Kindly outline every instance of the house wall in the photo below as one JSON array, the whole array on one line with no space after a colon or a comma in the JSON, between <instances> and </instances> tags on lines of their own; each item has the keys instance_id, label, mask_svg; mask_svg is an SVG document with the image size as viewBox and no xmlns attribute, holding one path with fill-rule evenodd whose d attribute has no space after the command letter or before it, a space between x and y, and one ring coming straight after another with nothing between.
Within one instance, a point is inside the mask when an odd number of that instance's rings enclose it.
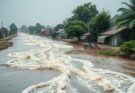
<instances>
[{"instance_id":1,"label":"house wall","mask_svg":"<svg viewBox=\"0 0 135 93\"><path fill-rule=\"evenodd\" d=\"M111 45L111 37L107 37L104 42L104 44L109 45Z\"/></svg>"},{"instance_id":2,"label":"house wall","mask_svg":"<svg viewBox=\"0 0 135 93\"><path fill-rule=\"evenodd\" d=\"M113 35L110 39L110 45L116 46L120 44L123 40L122 39L121 34L115 34L117 35Z\"/></svg>"},{"instance_id":3,"label":"house wall","mask_svg":"<svg viewBox=\"0 0 135 93\"><path fill-rule=\"evenodd\" d=\"M113 35L115 36L112 36L111 41L111 45L115 45L114 46L118 45L118 39L117 35Z\"/></svg>"},{"instance_id":4,"label":"house wall","mask_svg":"<svg viewBox=\"0 0 135 93\"><path fill-rule=\"evenodd\" d=\"M67 37L67 35L63 33L59 33L57 37L58 40L62 39L66 39Z\"/></svg>"},{"instance_id":5,"label":"house wall","mask_svg":"<svg viewBox=\"0 0 135 93\"><path fill-rule=\"evenodd\" d=\"M131 31L127 29L124 30L116 34L112 35L112 34L108 37L105 39L105 43L104 44L115 46L117 46L123 43L123 42L131 40L131 38L129 38L133 35L132 31ZM104 34L103 36L105 36Z\"/></svg>"}]
</instances>

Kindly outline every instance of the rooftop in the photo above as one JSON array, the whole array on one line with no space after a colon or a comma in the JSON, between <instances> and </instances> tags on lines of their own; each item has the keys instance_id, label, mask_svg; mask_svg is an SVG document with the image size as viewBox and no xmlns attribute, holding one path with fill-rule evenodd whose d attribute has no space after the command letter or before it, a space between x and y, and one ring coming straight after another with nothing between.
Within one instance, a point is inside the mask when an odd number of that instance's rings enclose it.
<instances>
[{"instance_id":1,"label":"rooftop","mask_svg":"<svg viewBox=\"0 0 135 93\"><path fill-rule=\"evenodd\" d=\"M85 32L84 36L88 36L92 34L88 33L90 32L86 33Z\"/></svg>"},{"instance_id":2,"label":"rooftop","mask_svg":"<svg viewBox=\"0 0 135 93\"><path fill-rule=\"evenodd\" d=\"M126 29L128 27L124 27L116 28L118 27L113 27L109 29L105 32L101 33L101 35L113 35L118 33Z\"/></svg>"}]
</instances>

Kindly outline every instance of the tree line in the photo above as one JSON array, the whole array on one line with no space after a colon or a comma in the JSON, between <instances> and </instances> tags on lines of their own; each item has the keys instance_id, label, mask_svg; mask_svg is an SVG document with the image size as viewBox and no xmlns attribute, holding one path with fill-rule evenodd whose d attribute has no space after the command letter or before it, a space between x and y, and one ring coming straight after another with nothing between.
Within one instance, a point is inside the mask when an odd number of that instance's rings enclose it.
<instances>
[{"instance_id":1,"label":"tree line","mask_svg":"<svg viewBox=\"0 0 135 93\"><path fill-rule=\"evenodd\" d=\"M14 35L16 35L18 30L17 25L16 27L15 23L12 23L9 28L10 29L4 28L6 27L1 27L0 30L0 39L2 39L9 36Z\"/></svg>"},{"instance_id":2,"label":"tree line","mask_svg":"<svg viewBox=\"0 0 135 93\"><path fill-rule=\"evenodd\" d=\"M74 37L78 38L79 41L81 41L81 36L86 33L89 32L90 32L92 37L91 38L92 41L95 42L97 41L97 38L99 34L105 31L109 28L110 28L111 24L111 17L109 13L105 11L99 12L97 9L96 5L94 5L91 3L85 3L85 4L78 6L72 11L73 14L74 15L69 18L65 20L64 20L63 24L59 24L54 28L61 28L65 29L65 31L67 34L69 38Z\"/></svg>"},{"instance_id":3,"label":"tree line","mask_svg":"<svg viewBox=\"0 0 135 93\"><path fill-rule=\"evenodd\" d=\"M58 24L55 28L55 30L62 29L62 28L65 29L66 34L67 32L68 37L74 37L78 38L79 42L81 40L81 36L85 33L89 32L91 35L91 42L95 42L96 44L98 36L105 31L111 27L116 26L119 28L120 27L126 26L133 34L130 36L125 36L125 38L135 39L135 16L134 18L135 12L135 0L130 0L131 3L129 4L125 2L121 2L127 6L126 8L121 8L117 11L121 13L120 14L113 17L111 17L110 13L104 10L100 12L97 9L96 5L94 5L91 3L86 3L82 5L78 6L72 11L73 14L74 15L64 21L63 24Z\"/></svg>"},{"instance_id":4,"label":"tree line","mask_svg":"<svg viewBox=\"0 0 135 93\"><path fill-rule=\"evenodd\" d=\"M36 25L25 26L27 25L22 25L20 29L21 32L32 34L36 34L40 35L41 33L42 28L43 29L47 29L50 33L53 31L53 27L49 26L50 25L45 26L39 23L34 24Z\"/></svg>"},{"instance_id":5,"label":"tree line","mask_svg":"<svg viewBox=\"0 0 135 93\"><path fill-rule=\"evenodd\" d=\"M135 11L135 2L134 0L130 0L131 3L129 4L125 2L121 2L124 4L128 6L129 7L124 8L121 8L117 11L120 12L119 15L115 15L114 17L111 17L110 13L104 10L100 11L99 12L96 6L97 5L92 4L91 2L83 4L83 5L78 6L72 11L73 15L70 17L64 20L62 24L59 24L57 25L53 28L49 26L45 26L40 24L41 23L37 23L34 25L28 26L28 27L24 25L20 28L20 31L25 32L31 34L40 34L42 28L43 29L49 29L52 36L57 36L53 33L56 31L60 29L64 29L67 35L67 37L71 38L75 37L78 38L79 41L81 41L81 36L86 33L90 33L91 35L91 42L92 42L96 43L99 35L104 32L108 29L112 27L117 26L118 28L124 26L128 27L131 32L132 30L132 36L128 36L124 35L125 38L134 39L135 39L135 30L134 32L135 26L135 17L134 19Z\"/></svg>"}]
</instances>

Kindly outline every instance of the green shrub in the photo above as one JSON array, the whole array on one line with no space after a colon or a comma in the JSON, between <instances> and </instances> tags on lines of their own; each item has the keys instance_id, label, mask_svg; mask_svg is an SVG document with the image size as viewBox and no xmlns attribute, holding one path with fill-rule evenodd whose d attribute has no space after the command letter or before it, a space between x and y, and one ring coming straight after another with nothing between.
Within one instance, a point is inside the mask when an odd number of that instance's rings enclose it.
<instances>
[{"instance_id":1,"label":"green shrub","mask_svg":"<svg viewBox=\"0 0 135 93\"><path fill-rule=\"evenodd\" d=\"M54 33L51 34L51 36L54 40L56 38L58 34L54 32Z\"/></svg>"},{"instance_id":2,"label":"green shrub","mask_svg":"<svg viewBox=\"0 0 135 93\"><path fill-rule=\"evenodd\" d=\"M135 48L135 40L132 40L128 42L124 42L121 46L120 52L121 51L123 55L128 55L132 54Z\"/></svg>"},{"instance_id":3,"label":"green shrub","mask_svg":"<svg viewBox=\"0 0 135 93\"><path fill-rule=\"evenodd\" d=\"M113 50L107 49L101 49L103 50L99 50L98 53L98 54L112 56L110 55L114 55L114 54Z\"/></svg>"}]
</instances>

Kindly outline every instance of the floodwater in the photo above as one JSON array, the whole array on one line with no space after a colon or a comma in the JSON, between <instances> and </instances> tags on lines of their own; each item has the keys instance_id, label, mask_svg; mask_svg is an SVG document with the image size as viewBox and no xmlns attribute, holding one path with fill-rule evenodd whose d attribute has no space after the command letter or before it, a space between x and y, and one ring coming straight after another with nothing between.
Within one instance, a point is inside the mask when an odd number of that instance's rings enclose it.
<instances>
[{"instance_id":1,"label":"floodwater","mask_svg":"<svg viewBox=\"0 0 135 93\"><path fill-rule=\"evenodd\" d=\"M86 60L92 60L90 61L94 64L94 68L111 70L114 71L126 74L127 75L131 76L135 78L135 61L124 60L122 59L110 57L102 57L96 56L96 57L91 55L81 54L71 54L70 56L74 57L75 58L86 59L84 60L88 59Z\"/></svg>"},{"instance_id":2,"label":"floodwater","mask_svg":"<svg viewBox=\"0 0 135 93\"><path fill-rule=\"evenodd\" d=\"M17 37L12 40L14 44L13 45L13 46L7 49L0 52L0 93L135 93L135 78L134 78L130 76L134 76L135 63L122 62L119 60L112 58L106 58L90 56L86 55L74 54L66 54L66 51L70 51L73 47L63 42L54 41L46 38L44 37L33 36L25 34L19 34Z\"/></svg>"}]
</instances>

